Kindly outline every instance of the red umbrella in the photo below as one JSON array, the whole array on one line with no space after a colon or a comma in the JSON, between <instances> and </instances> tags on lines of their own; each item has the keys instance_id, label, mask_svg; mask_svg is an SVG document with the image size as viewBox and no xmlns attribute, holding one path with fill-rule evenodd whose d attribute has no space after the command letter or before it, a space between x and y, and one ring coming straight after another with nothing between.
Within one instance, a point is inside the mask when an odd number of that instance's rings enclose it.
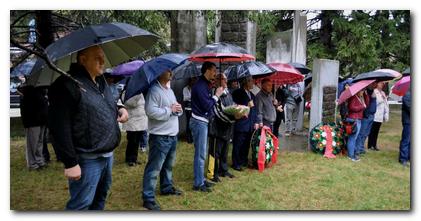
<instances>
[{"instance_id":1,"label":"red umbrella","mask_svg":"<svg viewBox=\"0 0 421 221\"><path fill-rule=\"evenodd\" d=\"M304 77L298 70L291 65L290 64L282 63L269 63L268 65L276 70L276 72L270 76L268 78L272 80L274 84L278 85L287 84L295 84L295 83L303 81ZM257 79L256 82L260 82L260 79Z\"/></svg>"},{"instance_id":2,"label":"red umbrella","mask_svg":"<svg viewBox=\"0 0 421 221\"><path fill-rule=\"evenodd\" d=\"M411 81L410 76L406 76L404 77L395 83L392 89L392 93L393 93L399 96L404 96L408 89L409 89L410 83Z\"/></svg>"},{"instance_id":3,"label":"red umbrella","mask_svg":"<svg viewBox=\"0 0 421 221\"><path fill-rule=\"evenodd\" d=\"M353 84L348 88L342 92L338 100L338 105L342 104L344 102L356 94L360 91L364 89L372 83L376 81L374 79L372 80L362 80L357 82Z\"/></svg>"}]
</instances>

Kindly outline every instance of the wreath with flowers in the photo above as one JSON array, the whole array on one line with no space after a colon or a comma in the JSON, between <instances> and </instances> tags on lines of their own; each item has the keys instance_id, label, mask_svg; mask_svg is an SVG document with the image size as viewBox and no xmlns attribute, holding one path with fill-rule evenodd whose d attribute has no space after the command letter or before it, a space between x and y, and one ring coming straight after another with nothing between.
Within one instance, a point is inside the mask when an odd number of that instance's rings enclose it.
<instances>
[{"instance_id":1,"label":"wreath with flowers","mask_svg":"<svg viewBox=\"0 0 421 221\"><path fill-rule=\"evenodd\" d=\"M336 155L340 153L344 147L344 134L342 126L334 123L321 123L316 126L311 130L309 139L310 141L310 145L313 151L317 153L325 154L326 146L331 145L333 154ZM330 131L330 135L328 134Z\"/></svg>"},{"instance_id":2,"label":"wreath with flowers","mask_svg":"<svg viewBox=\"0 0 421 221\"><path fill-rule=\"evenodd\" d=\"M264 145L265 158L264 161L264 166L267 167L274 161L274 154L277 154L277 148L275 144L278 142L273 139L277 139L272 133L267 130L266 129L265 135L266 139ZM262 137L262 128L258 128L260 129L255 130L252 135L250 144L252 151L252 163L255 168L259 167L258 166L258 162L260 145L260 141Z\"/></svg>"}]
</instances>

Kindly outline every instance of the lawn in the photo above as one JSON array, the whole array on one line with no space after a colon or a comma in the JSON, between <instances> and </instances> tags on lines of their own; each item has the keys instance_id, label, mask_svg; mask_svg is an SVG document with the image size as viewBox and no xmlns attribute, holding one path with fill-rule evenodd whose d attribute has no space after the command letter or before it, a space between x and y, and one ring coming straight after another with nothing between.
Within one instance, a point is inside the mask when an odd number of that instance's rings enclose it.
<instances>
[{"instance_id":1,"label":"lawn","mask_svg":"<svg viewBox=\"0 0 421 221\"><path fill-rule=\"evenodd\" d=\"M401 130L400 111L392 111L391 120L382 126L379 137L379 146L382 151L376 152L370 151L357 163L352 162L344 156L340 156L335 159L327 159L311 152L288 152L281 149L278 157L279 161L274 167L266 169L263 173L253 170L248 170L241 172L234 171L235 179L221 178L222 182L215 186L212 193L192 192L193 172L193 146L184 142L179 142L177 152L177 158L173 173L175 185L184 191L183 195L178 197L156 196L163 210L410 210L411 203L410 168L401 166L397 161ZM19 128L18 121L11 121L10 162L10 204L12 210L63 210L68 197L68 191L67 182L63 174L63 165L54 161L45 170L37 171L30 171L26 168L25 157L25 141ZM120 145L116 150L113 171L113 183L106 205L106 210L142 210L141 189L144 167L146 163L146 153L140 154L139 160L142 164L135 167L128 167L124 162L124 155L126 143L124 135Z\"/></svg>"}]
</instances>

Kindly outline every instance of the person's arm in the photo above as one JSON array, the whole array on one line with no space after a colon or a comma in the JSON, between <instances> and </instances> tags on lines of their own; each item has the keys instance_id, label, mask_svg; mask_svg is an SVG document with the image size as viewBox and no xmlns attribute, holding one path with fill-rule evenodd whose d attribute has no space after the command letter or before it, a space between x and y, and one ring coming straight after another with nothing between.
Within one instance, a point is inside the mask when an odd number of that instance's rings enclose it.
<instances>
[{"instance_id":1,"label":"person's arm","mask_svg":"<svg viewBox=\"0 0 421 221\"><path fill-rule=\"evenodd\" d=\"M53 138L54 142L53 142L58 158L63 162L66 169L74 167L78 165L78 158L73 145L72 136L72 117L75 107L80 99L80 92L74 84L70 82L62 81L65 79L59 79L60 81L52 85L49 91L49 98L50 104L49 109L48 120L50 132Z\"/></svg>"},{"instance_id":2,"label":"person's arm","mask_svg":"<svg viewBox=\"0 0 421 221\"><path fill-rule=\"evenodd\" d=\"M219 97L215 95L214 95L211 97L209 97L208 91L204 88L199 87L195 87L192 91L192 95L196 97L195 102L199 103L196 106L201 109L202 109L203 112L210 112L216 103L219 99Z\"/></svg>"},{"instance_id":3,"label":"person's arm","mask_svg":"<svg viewBox=\"0 0 421 221\"><path fill-rule=\"evenodd\" d=\"M147 94L145 105L145 111L148 118L162 121L166 121L170 119L172 113L172 109L169 107L160 107L160 94L153 86Z\"/></svg>"}]
</instances>

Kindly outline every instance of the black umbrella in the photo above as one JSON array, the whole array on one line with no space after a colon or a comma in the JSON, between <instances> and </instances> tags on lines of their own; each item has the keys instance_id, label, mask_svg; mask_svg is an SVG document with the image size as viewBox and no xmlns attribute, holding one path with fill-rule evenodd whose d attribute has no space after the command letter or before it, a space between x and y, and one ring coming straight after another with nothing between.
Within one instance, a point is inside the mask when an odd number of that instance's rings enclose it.
<instances>
[{"instance_id":1,"label":"black umbrella","mask_svg":"<svg viewBox=\"0 0 421 221\"><path fill-rule=\"evenodd\" d=\"M192 78L193 77L197 77L202 75L201 70L201 68L202 64L194 62L188 61L184 62L186 63L180 65L172 71L173 73L173 77L172 79L176 80Z\"/></svg>"},{"instance_id":2,"label":"black umbrella","mask_svg":"<svg viewBox=\"0 0 421 221\"><path fill-rule=\"evenodd\" d=\"M226 69L224 73L226 74L228 80L235 80L251 76L254 78L259 78L268 76L276 72L277 71L273 68L261 62L257 61L249 61L251 62L247 62L240 64L232 66Z\"/></svg>"},{"instance_id":3,"label":"black umbrella","mask_svg":"<svg viewBox=\"0 0 421 221\"><path fill-rule=\"evenodd\" d=\"M158 37L150 32L129 24L121 23L107 23L105 24L89 26L75 31L51 44L46 48L46 52L50 60L56 64L61 69L67 71L71 63L76 61L76 56L78 51L82 50L95 45L99 45L103 50L105 54L105 68L115 66L136 56L141 52L151 47L157 41ZM50 84L60 75L49 68L42 59L38 59L31 73L28 84L39 86Z\"/></svg>"},{"instance_id":4,"label":"black umbrella","mask_svg":"<svg viewBox=\"0 0 421 221\"><path fill-rule=\"evenodd\" d=\"M358 75L354 78L353 82L357 82L361 80L370 80L385 81L394 80L392 79L398 78L402 76L399 72L389 69L380 69L370 72L363 73Z\"/></svg>"},{"instance_id":5,"label":"black umbrella","mask_svg":"<svg viewBox=\"0 0 421 221\"><path fill-rule=\"evenodd\" d=\"M402 73L403 76L406 76L411 75L410 68L411 67L409 67L405 69Z\"/></svg>"},{"instance_id":6,"label":"black umbrella","mask_svg":"<svg viewBox=\"0 0 421 221\"><path fill-rule=\"evenodd\" d=\"M295 62L290 62L292 63L288 63L300 72L301 74L306 75L311 72L311 69L306 66L303 64Z\"/></svg>"}]
</instances>

